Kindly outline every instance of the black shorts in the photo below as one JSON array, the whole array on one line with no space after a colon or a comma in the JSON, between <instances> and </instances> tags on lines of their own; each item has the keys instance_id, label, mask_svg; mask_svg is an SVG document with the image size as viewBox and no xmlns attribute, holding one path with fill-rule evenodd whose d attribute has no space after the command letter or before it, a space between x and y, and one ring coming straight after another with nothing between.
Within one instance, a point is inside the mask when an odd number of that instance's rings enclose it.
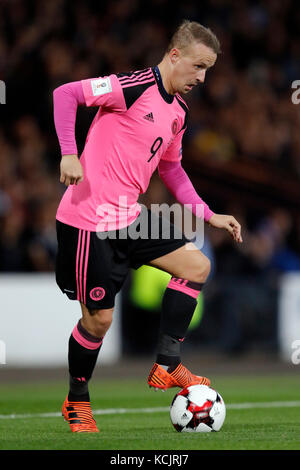
<instances>
[{"instance_id":1,"label":"black shorts","mask_svg":"<svg viewBox=\"0 0 300 470\"><path fill-rule=\"evenodd\" d=\"M99 238L99 234L76 228L57 221L57 230L58 248L56 262L56 281L61 290L72 300L78 300L91 309L113 308L116 295L121 289L130 268L136 269L152 260L171 252L183 246L190 241L185 236L175 225L165 219L162 215L157 215L144 207L135 221L127 227L119 230L106 232L109 236L104 239ZM142 235L135 239L128 235L132 229L138 234L142 217L149 221Z\"/></svg>"}]
</instances>

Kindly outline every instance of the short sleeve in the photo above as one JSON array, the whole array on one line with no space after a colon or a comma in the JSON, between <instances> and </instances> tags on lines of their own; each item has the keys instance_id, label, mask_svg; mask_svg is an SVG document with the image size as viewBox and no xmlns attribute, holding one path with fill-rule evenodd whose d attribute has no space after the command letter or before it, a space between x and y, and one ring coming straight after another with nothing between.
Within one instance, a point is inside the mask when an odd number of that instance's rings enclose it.
<instances>
[{"instance_id":1,"label":"short sleeve","mask_svg":"<svg viewBox=\"0 0 300 470\"><path fill-rule=\"evenodd\" d=\"M169 145L164 154L163 154L161 159L163 160L177 162L181 161L182 157L182 139L184 134L185 128L184 128L177 134L173 140Z\"/></svg>"},{"instance_id":2,"label":"short sleeve","mask_svg":"<svg viewBox=\"0 0 300 470\"><path fill-rule=\"evenodd\" d=\"M100 106L109 109L113 111L120 112L126 110L126 106L122 88L116 75L113 75L83 80L81 82L84 95L85 99L86 106Z\"/></svg>"}]
</instances>

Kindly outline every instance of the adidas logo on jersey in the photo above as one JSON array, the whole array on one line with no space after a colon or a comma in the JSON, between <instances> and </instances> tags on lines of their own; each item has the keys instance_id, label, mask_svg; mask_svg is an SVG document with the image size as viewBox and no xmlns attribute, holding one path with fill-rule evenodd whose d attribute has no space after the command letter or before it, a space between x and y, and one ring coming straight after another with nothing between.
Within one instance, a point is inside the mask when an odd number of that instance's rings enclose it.
<instances>
[{"instance_id":1,"label":"adidas logo on jersey","mask_svg":"<svg viewBox=\"0 0 300 470\"><path fill-rule=\"evenodd\" d=\"M145 119L151 122L154 122L154 120L152 112L144 116L144 120Z\"/></svg>"}]
</instances>

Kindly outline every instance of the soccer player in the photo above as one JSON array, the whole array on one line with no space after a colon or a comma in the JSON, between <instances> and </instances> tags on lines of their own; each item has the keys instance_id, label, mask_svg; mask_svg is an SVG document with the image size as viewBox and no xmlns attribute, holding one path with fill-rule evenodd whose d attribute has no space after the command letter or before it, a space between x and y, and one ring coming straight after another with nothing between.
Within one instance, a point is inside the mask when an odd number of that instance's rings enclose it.
<instances>
[{"instance_id":1,"label":"soccer player","mask_svg":"<svg viewBox=\"0 0 300 470\"><path fill-rule=\"evenodd\" d=\"M162 181L181 204L192 204L192 212L198 216L197 206L202 205L205 221L214 227L226 229L236 242L242 242L241 226L232 215L215 214L199 196L181 165L182 151L182 137L186 128L188 107L182 97L196 86L204 82L206 71L214 65L220 49L218 40L212 31L197 23L185 20L177 29L160 63L155 67L128 73L120 73L66 84L54 90L54 119L61 150L60 179L67 187L57 211L57 226L58 248L56 268L57 285L69 298L80 302L82 314L69 339L69 392L63 405L63 415L70 425L72 432L99 432L91 411L88 387L104 337L111 324L115 297L121 288L130 268L138 269L144 263L168 272L172 276L164 294L156 360L148 377L148 386L163 390L173 387L183 387L193 384L210 384L210 380L190 372L181 362L180 349L196 306L198 296L209 274L210 262L194 244L170 222L171 234L167 239L161 227L163 218L136 203L139 195L147 190L151 176L157 167ZM97 112L89 130L83 152L78 159L75 135L76 112L78 105L97 107ZM130 237L130 227L148 227L148 237ZM159 238L149 235L159 229ZM100 235L115 233L115 238ZM144 334L133 330L133 334Z\"/></svg>"}]
</instances>

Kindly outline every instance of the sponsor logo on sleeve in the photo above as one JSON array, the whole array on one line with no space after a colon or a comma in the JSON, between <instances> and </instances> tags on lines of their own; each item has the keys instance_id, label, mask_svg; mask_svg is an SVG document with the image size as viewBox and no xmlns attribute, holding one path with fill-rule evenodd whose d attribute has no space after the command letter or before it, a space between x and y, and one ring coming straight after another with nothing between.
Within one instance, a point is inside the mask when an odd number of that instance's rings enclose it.
<instances>
[{"instance_id":1,"label":"sponsor logo on sleeve","mask_svg":"<svg viewBox=\"0 0 300 470\"><path fill-rule=\"evenodd\" d=\"M92 90L94 96L104 95L104 94L112 92L112 88L110 79L108 76L107 78L103 78L91 80L91 84Z\"/></svg>"}]
</instances>

